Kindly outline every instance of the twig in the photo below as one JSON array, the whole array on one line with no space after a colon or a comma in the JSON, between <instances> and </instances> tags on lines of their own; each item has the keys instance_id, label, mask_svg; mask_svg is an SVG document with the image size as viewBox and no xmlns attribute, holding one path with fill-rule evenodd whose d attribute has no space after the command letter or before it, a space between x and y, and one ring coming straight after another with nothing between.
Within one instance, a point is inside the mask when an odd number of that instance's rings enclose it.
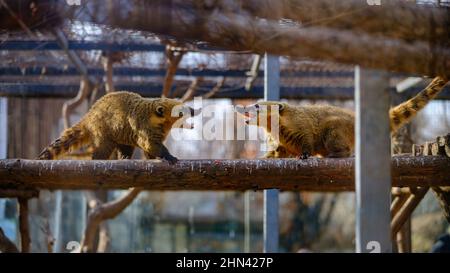
<instances>
[{"instance_id":1,"label":"twig","mask_svg":"<svg viewBox=\"0 0 450 273\"><path fill-rule=\"evenodd\" d=\"M170 92L175 75L177 69L179 64L181 61L186 51L182 50L175 49L173 46L167 44L166 49L166 54L168 67L166 73L161 97L168 97Z\"/></svg>"},{"instance_id":2,"label":"twig","mask_svg":"<svg viewBox=\"0 0 450 273\"><path fill-rule=\"evenodd\" d=\"M44 224L40 226L41 231L45 234L46 240L47 252L49 253L53 253L53 249L55 241L55 239L53 235L52 234L47 216L46 217L44 221Z\"/></svg>"},{"instance_id":3,"label":"twig","mask_svg":"<svg viewBox=\"0 0 450 273\"><path fill-rule=\"evenodd\" d=\"M101 223L106 220L114 218L124 210L135 198L141 191L141 188L131 188L128 192L118 199L107 203L96 206L89 214L85 231L83 239L81 245L81 252L92 252L94 247L95 236Z\"/></svg>"},{"instance_id":4,"label":"twig","mask_svg":"<svg viewBox=\"0 0 450 273\"><path fill-rule=\"evenodd\" d=\"M30 251L31 241L29 228L28 209L28 200L30 199L24 198L18 198L19 206L19 228L21 236L21 252L24 253L29 253Z\"/></svg>"},{"instance_id":5,"label":"twig","mask_svg":"<svg viewBox=\"0 0 450 273\"><path fill-rule=\"evenodd\" d=\"M70 122L70 115L74 109L80 105L83 101L85 99L88 97L92 90L91 85L86 79L87 78L82 78L80 84L80 88L76 97L67 101L63 104L62 111L62 115L64 123L64 127L67 128L71 127Z\"/></svg>"},{"instance_id":6,"label":"twig","mask_svg":"<svg viewBox=\"0 0 450 273\"><path fill-rule=\"evenodd\" d=\"M209 92L202 96L202 98L207 99L211 98L212 97L217 93L218 93L223 85L224 85L225 81L225 77L221 77L218 81L216 85Z\"/></svg>"},{"instance_id":7,"label":"twig","mask_svg":"<svg viewBox=\"0 0 450 273\"><path fill-rule=\"evenodd\" d=\"M3 253L19 253L19 251L15 244L8 238L6 236L4 233L3 229L0 227L0 252Z\"/></svg>"},{"instance_id":8,"label":"twig","mask_svg":"<svg viewBox=\"0 0 450 273\"><path fill-rule=\"evenodd\" d=\"M194 96L197 90L197 88L199 84L203 79L201 78L195 78L191 83L189 87L181 99L182 102L185 102L191 100Z\"/></svg>"}]
</instances>

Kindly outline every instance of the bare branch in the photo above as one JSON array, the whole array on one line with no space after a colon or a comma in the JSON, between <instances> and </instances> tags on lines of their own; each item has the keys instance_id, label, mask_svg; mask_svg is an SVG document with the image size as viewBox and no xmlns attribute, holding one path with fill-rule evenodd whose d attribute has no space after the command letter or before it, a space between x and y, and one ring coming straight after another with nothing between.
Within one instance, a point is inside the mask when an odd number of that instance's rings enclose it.
<instances>
[{"instance_id":1,"label":"bare branch","mask_svg":"<svg viewBox=\"0 0 450 273\"><path fill-rule=\"evenodd\" d=\"M202 98L207 99L211 98L212 97L218 92L219 92L223 85L224 85L225 81L225 77L221 77L218 81L216 85L207 93L202 96Z\"/></svg>"},{"instance_id":2,"label":"bare branch","mask_svg":"<svg viewBox=\"0 0 450 273\"><path fill-rule=\"evenodd\" d=\"M172 85L178 66L182 59L186 51L177 49L175 48L171 45L167 45L166 48L166 52L167 62L168 66L164 81L164 83L161 97L168 97L171 89Z\"/></svg>"},{"instance_id":3,"label":"bare branch","mask_svg":"<svg viewBox=\"0 0 450 273\"><path fill-rule=\"evenodd\" d=\"M62 115L64 123L64 127L67 128L71 127L70 120L70 116L74 109L78 107L83 101L83 100L87 99L89 95L90 95L92 90L91 85L86 79L87 78L82 78L80 84L80 88L76 97L67 101L63 104L62 111Z\"/></svg>"},{"instance_id":4,"label":"bare branch","mask_svg":"<svg viewBox=\"0 0 450 273\"><path fill-rule=\"evenodd\" d=\"M95 236L101 223L106 220L114 218L124 210L135 198L141 191L141 188L132 188L125 194L121 197L113 201L103 204L96 206L89 214L83 240L81 246L82 252L92 252L94 249L94 244Z\"/></svg>"},{"instance_id":5,"label":"bare branch","mask_svg":"<svg viewBox=\"0 0 450 273\"><path fill-rule=\"evenodd\" d=\"M28 216L29 218L28 207L28 200L30 199L22 198L18 198L19 206L19 227L21 238L21 252L24 253L28 253L30 252L31 242L29 226L29 221Z\"/></svg>"},{"instance_id":6,"label":"bare branch","mask_svg":"<svg viewBox=\"0 0 450 273\"><path fill-rule=\"evenodd\" d=\"M248 77L245 84L245 89L246 91L250 91L254 83L258 76L260 66L262 58L262 55L258 55L255 55L253 61L251 69L247 74Z\"/></svg>"},{"instance_id":7,"label":"bare branch","mask_svg":"<svg viewBox=\"0 0 450 273\"><path fill-rule=\"evenodd\" d=\"M0 227L0 252L3 253L19 253L19 251L15 244L8 238L6 236L4 233L3 229Z\"/></svg>"},{"instance_id":8,"label":"bare branch","mask_svg":"<svg viewBox=\"0 0 450 273\"><path fill-rule=\"evenodd\" d=\"M113 61L111 57L112 56L106 56L102 58L103 67L104 69L106 78L105 83L105 88L107 93L114 92L115 90L113 82Z\"/></svg>"},{"instance_id":9,"label":"bare branch","mask_svg":"<svg viewBox=\"0 0 450 273\"><path fill-rule=\"evenodd\" d=\"M191 83L189 87L181 99L182 102L185 102L191 100L194 96L197 90L199 83L204 79L200 78L195 78Z\"/></svg>"}]
</instances>

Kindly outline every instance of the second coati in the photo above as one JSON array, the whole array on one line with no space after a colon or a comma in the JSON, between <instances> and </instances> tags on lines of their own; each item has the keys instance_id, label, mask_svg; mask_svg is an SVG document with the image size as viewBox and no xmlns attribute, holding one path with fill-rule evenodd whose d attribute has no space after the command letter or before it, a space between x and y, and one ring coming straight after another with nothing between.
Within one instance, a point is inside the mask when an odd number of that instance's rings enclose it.
<instances>
[{"instance_id":1,"label":"second coati","mask_svg":"<svg viewBox=\"0 0 450 273\"><path fill-rule=\"evenodd\" d=\"M121 91L107 94L98 100L77 124L63 131L60 137L42 151L38 159L54 159L63 154L80 147L86 145L93 149L92 159L109 159L112 154L117 151L119 158L131 158L135 147L141 148L148 159L161 158L173 164L178 159L171 155L163 143L173 125L181 118L186 110L193 116L195 111L191 108L183 108L182 102L174 99L162 98L148 99L134 93Z\"/></svg>"},{"instance_id":2,"label":"second coati","mask_svg":"<svg viewBox=\"0 0 450 273\"><path fill-rule=\"evenodd\" d=\"M246 113L248 125L255 121L255 125L263 127L269 134L269 144L274 148L265 155L266 158L294 157L302 158L306 158L312 155L319 155L325 157L347 157L352 155L354 147L354 113L349 110L333 106L323 105L295 106L280 102L261 102L250 106L257 111L255 116L250 116L248 112ZM427 87L411 99L401 104L390 109L390 128L391 132L395 132L398 128L410 121L429 101L436 97L439 92L442 91L447 82L447 80L437 76ZM271 122L271 118L279 118L279 129L278 142L275 143L276 136L270 135L271 130L270 126ZM265 107L267 120L264 122L260 122L260 109ZM278 113L270 113L270 107L275 105L278 109Z\"/></svg>"}]
</instances>

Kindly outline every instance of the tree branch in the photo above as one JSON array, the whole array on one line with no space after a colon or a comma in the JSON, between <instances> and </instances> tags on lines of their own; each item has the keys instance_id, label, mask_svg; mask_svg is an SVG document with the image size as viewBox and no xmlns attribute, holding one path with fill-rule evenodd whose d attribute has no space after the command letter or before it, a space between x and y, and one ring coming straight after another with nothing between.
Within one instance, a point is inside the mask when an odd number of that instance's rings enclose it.
<instances>
[{"instance_id":1,"label":"tree branch","mask_svg":"<svg viewBox=\"0 0 450 273\"><path fill-rule=\"evenodd\" d=\"M28 253L30 252L31 242L29 226L29 221L28 216L29 218L28 207L28 200L30 199L22 198L18 198L19 206L19 227L21 238L21 252L24 253Z\"/></svg>"},{"instance_id":2,"label":"tree branch","mask_svg":"<svg viewBox=\"0 0 450 273\"><path fill-rule=\"evenodd\" d=\"M185 53L185 51L174 48L172 45L167 45L166 48L167 65L168 65L164 81L164 83L161 97L168 97L171 89L172 85L178 66L182 59Z\"/></svg>"},{"instance_id":3,"label":"tree branch","mask_svg":"<svg viewBox=\"0 0 450 273\"><path fill-rule=\"evenodd\" d=\"M82 239L81 250L83 252L92 252L94 249L94 244L95 236L101 223L106 220L114 218L124 210L135 198L141 191L141 188L132 188L125 194L121 197L116 200L103 204L96 206L89 214L83 240Z\"/></svg>"},{"instance_id":4,"label":"tree branch","mask_svg":"<svg viewBox=\"0 0 450 273\"><path fill-rule=\"evenodd\" d=\"M3 253L19 253L19 251L15 244L8 238L6 236L4 233L3 229L0 227L0 252Z\"/></svg>"}]
</instances>

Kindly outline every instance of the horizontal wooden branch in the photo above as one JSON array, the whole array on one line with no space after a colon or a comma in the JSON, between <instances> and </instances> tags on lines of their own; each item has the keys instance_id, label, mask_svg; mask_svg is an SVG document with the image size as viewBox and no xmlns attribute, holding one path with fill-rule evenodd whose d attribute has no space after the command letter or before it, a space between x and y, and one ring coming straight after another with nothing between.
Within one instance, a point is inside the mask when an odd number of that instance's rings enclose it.
<instances>
[{"instance_id":1,"label":"horizontal wooden branch","mask_svg":"<svg viewBox=\"0 0 450 273\"><path fill-rule=\"evenodd\" d=\"M244 1L230 0L214 1L228 6L232 3L239 5L245 10L256 16L277 20L287 18L298 21L305 26L318 25L342 29L349 29L387 36L407 40L422 40L441 45L447 43L450 32L450 15L447 9L429 5L417 5L414 1L394 0L384 1L379 5L369 5L368 1L352 0L270 0L248 0ZM198 4L199 0L193 0ZM179 0L184 2L187 0Z\"/></svg>"},{"instance_id":2,"label":"horizontal wooden branch","mask_svg":"<svg viewBox=\"0 0 450 273\"><path fill-rule=\"evenodd\" d=\"M0 198L22 198L29 199L34 198L39 196L39 191L34 189L27 190L7 189L1 189L0 187Z\"/></svg>"},{"instance_id":3,"label":"horizontal wooden branch","mask_svg":"<svg viewBox=\"0 0 450 273\"><path fill-rule=\"evenodd\" d=\"M267 52L277 55L288 55L292 57L305 57L349 64L357 64L370 68L389 70L393 71L434 76L438 75L450 77L450 51L447 46L435 45L422 40L408 41L379 35L321 26L303 27L295 24L283 23L277 21L259 19L244 13L221 12L220 10L210 10L194 7L174 8L169 5L161 5L162 1L151 2L145 1L126 2L111 0L109 14L101 13L91 19L96 23L105 24L115 27L153 32L158 34L174 36L178 39L207 42L214 46L240 51L247 50L260 54Z\"/></svg>"},{"instance_id":4,"label":"horizontal wooden branch","mask_svg":"<svg viewBox=\"0 0 450 273\"><path fill-rule=\"evenodd\" d=\"M33 188L54 190L59 189L75 190L84 189L126 189L132 187L141 187L147 190L233 190L238 191L277 188L283 190L295 191L299 190L310 191L354 191L354 158L330 159L311 158L307 160L283 159L231 160L180 160L175 166L156 160L131 160L73 161L69 160L49 161L14 159L0 160L0 188L14 189ZM422 186L450 186L450 158L438 156L417 157L407 156L397 156L392 159L392 171L393 185L398 187L407 186L413 187Z\"/></svg>"}]
</instances>

